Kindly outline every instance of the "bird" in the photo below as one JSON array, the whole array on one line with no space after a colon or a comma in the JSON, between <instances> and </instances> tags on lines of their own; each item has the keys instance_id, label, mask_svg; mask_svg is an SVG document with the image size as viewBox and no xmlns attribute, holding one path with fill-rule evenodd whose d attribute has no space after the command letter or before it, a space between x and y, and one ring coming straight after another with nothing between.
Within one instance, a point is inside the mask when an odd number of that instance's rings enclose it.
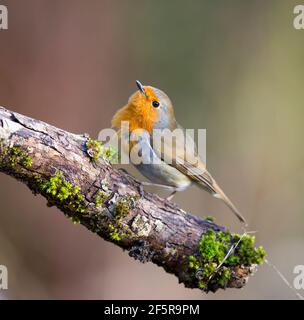
<instances>
[{"instance_id":1,"label":"bird","mask_svg":"<svg viewBox=\"0 0 304 320\"><path fill-rule=\"evenodd\" d=\"M193 184L197 185L204 190L208 192L216 198L221 199L231 210L241 222L247 225L246 220L236 207L226 195L206 168L205 164L200 157L197 151L196 145L193 139L186 131L183 127L179 125L175 117L173 104L167 94L160 89L150 86L143 85L140 81L136 80L137 90L130 97L126 105L119 109L114 115L111 122L113 130L115 129L122 146L122 152L126 152L130 157L131 162L141 174L150 181L142 182L143 185L149 185L160 186L171 190L171 194L166 199L171 201L176 192L183 191ZM155 143L156 137L155 132L165 135L177 129L182 133L181 143L176 139L175 143ZM127 130L122 130L122 123L128 123ZM192 146L193 152L189 152L189 146Z\"/></svg>"}]
</instances>

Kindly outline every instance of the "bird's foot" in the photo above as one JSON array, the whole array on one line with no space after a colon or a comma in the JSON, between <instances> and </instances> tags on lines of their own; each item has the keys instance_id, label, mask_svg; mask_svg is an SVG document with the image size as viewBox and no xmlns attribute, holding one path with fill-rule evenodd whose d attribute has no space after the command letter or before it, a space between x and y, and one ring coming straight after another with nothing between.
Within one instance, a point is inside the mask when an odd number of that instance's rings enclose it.
<instances>
[{"instance_id":1,"label":"bird's foot","mask_svg":"<svg viewBox=\"0 0 304 320\"><path fill-rule=\"evenodd\" d=\"M176 193L178 191L175 190L167 197L166 198L167 201L171 201Z\"/></svg>"},{"instance_id":2,"label":"bird's foot","mask_svg":"<svg viewBox=\"0 0 304 320\"><path fill-rule=\"evenodd\" d=\"M138 191L141 199L142 198L143 198L145 193L144 192L144 187L142 183L140 183L138 187Z\"/></svg>"},{"instance_id":3,"label":"bird's foot","mask_svg":"<svg viewBox=\"0 0 304 320\"><path fill-rule=\"evenodd\" d=\"M128 171L126 169L122 168L118 168L118 171L120 171L124 173L125 174L129 175Z\"/></svg>"}]
</instances>

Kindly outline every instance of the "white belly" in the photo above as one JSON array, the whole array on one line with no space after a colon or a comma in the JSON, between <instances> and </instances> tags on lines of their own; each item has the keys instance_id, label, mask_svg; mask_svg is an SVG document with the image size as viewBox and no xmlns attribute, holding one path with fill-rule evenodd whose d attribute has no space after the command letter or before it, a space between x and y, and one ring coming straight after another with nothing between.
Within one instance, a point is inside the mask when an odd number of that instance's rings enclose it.
<instances>
[{"instance_id":1,"label":"white belly","mask_svg":"<svg viewBox=\"0 0 304 320\"><path fill-rule=\"evenodd\" d=\"M181 191L185 189L190 186L191 182L189 178L179 171L173 167L163 162L160 164L140 164L135 166L140 172L144 176L154 183L172 187L173 188L177 189L177 191Z\"/></svg>"},{"instance_id":2,"label":"white belly","mask_svg":"<svg viewBox=\"0 0 304 320\"><path fill-rule=\"evenodd\" d=\"M142 175L149 179L152 183L159 184L173 188L177 191L181 191L189 187L192 181L188 177L172 166L169 165L160 159L151 147L150 142L150 137L148 133L144 131L139 133L137 137L136 142L133 146L130 156L131 163L140 171ZM140 155L140 162L133 161L132 153L136 155Z\"/></svg>"}]
</instances>

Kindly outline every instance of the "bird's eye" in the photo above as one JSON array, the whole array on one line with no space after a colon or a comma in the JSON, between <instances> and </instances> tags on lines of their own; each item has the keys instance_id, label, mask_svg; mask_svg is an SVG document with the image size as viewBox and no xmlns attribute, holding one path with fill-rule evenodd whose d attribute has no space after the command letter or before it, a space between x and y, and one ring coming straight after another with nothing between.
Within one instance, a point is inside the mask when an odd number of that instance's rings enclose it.
<instances>
[{"instance_id":1,"label":"bird's eye","mask_svg":"<svg viewBox=\"0 0 304 320\"><path fill-rule=\"evenodd\" d=\"M160 105L158 101L153 101L152 104L152 106L156 108L160 106L158 105Z\"/></svg>"}]
</instances>

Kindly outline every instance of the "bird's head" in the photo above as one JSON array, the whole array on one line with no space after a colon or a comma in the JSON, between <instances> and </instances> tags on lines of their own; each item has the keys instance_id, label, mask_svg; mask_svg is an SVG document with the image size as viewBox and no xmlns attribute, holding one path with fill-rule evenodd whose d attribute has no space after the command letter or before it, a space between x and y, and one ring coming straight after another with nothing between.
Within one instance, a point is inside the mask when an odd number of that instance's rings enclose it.
<instances>
[{"instance_id":1,"label":"bird's head","mask_svg":"<svg viewBox=\"0 0 304 320\"><path fill-rule=\"evenodd\" d=\"M143 129L151 133L153 129L173 128L175 124L175 118L172 104L168 96L162 90L149 86L143 86L139 81L135 81L138 89L129 99L127 105L117 111L112 120L112 127L119 128L122 121L129 121L130 132L136 129Z\"/></svg>"}]
</instances>

